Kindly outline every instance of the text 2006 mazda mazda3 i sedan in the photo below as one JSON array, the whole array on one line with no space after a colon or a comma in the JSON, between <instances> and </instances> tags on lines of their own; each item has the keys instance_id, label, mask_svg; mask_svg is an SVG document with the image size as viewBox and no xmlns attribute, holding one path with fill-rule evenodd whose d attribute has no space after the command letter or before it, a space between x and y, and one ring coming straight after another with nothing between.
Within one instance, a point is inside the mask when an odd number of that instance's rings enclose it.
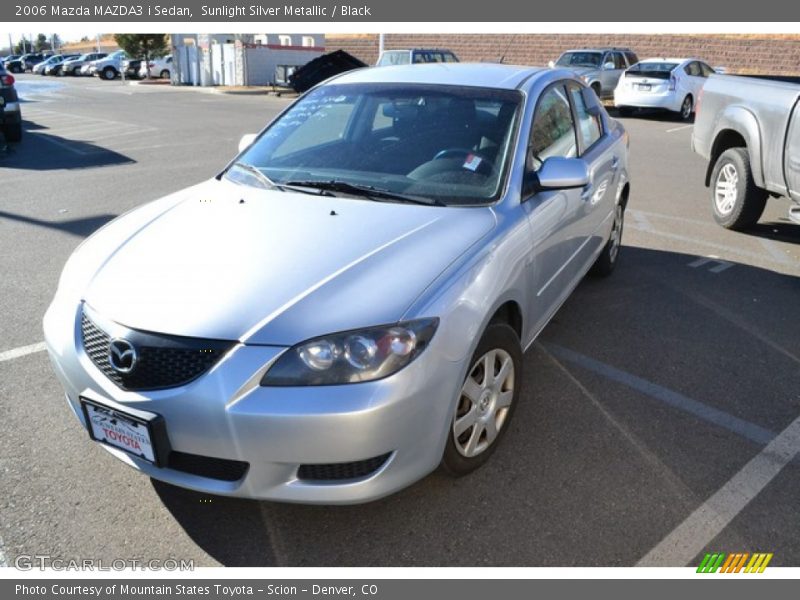
<instances>
[{"instance_id":1,"label":"text 2006 mazda mazda3 i sedan","mask_svg":"<svg viewBox=\"0 0 800 600\"><path fill-rule=\"evenodd\" d=\"M580 80L567 71L497 65L437 64L357 70L335 78L303 95L257 136L243 138L244 149L222 173L206 182L145 205L114 220L85 241L68 260L44 324L48 350L73 412L91 435L117 458L154 478L208 493L310 503L356 503L387 495L419 479L440 465L460 476L485 463L507 429L522 386L522 354L589 269L608 275L617 262L628 190L627 136Z\"/></svg>"}]
</instances>

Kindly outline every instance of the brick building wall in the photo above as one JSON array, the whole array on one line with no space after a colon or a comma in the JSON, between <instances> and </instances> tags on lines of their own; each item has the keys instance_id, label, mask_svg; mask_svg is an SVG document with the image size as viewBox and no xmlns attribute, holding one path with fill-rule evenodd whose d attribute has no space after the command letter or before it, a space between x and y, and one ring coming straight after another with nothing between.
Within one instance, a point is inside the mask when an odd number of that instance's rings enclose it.
<instances>
[{"instance_id":1,"label":"brick building wall","mask_svg":"<svg viewBox=\"0 0 800 600\"><path fill-rule=\"evenodd\" d=\"M641 58L654 57L696 57L704 60L713 66L724 66L732 73L752 73L800 76L800 35L791 34L777 35L708 35L562 34L385 34L385 49L423 47L434 48L439 47L451 49L463 61L496 61L505 53L505 62L509 64L545 65L551 60L555 60L562 51L572 48L599 46L628 46ZM369 64L375 64L378 54L378 36L370 34L326 35L326 51L343 49Z\"/></svg>"}]
</instances>

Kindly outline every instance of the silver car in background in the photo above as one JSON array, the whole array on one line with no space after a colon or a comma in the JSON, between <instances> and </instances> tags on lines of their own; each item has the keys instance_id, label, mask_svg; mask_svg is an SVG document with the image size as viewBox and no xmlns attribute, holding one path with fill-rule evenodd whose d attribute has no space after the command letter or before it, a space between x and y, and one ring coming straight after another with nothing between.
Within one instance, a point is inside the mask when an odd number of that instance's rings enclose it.
<instances>
[{"instance_id":1,"label":"silver car in background","mask_svg":"<svg viewBox=\"0 0 800 600\"><path fill-rule=\"evenodd\" d=\"M636 54L628 48L608 47L610 48L598 48L569 50L561 54L557 61L549 63L551 68L564 68L572 71L594 90L598 97L603 98L612 97L620 78L627 68L639 62Z\"/></svg>"},{"instance_id":2,"label":"silver car in background","mask_svg":"<svg viewBox=\"0 0 800 600\"><path fill-rule=\"evenodd\" d=\"M89 237L69 259L44 322L46 345L71 409L91 436L116 457L153 478L208 493L307 503L358 503L389 495L442 466L460 476L485 463L507 430L523 384L522 355L590 268L607 276L617 263L628 191L628 135L606 112L586 85L568 71L483 64L438 64L353 70L316 87L296 101L258 135L244 138L240 155L217 177L128 212Z\"/></svg>"}]
</instances>

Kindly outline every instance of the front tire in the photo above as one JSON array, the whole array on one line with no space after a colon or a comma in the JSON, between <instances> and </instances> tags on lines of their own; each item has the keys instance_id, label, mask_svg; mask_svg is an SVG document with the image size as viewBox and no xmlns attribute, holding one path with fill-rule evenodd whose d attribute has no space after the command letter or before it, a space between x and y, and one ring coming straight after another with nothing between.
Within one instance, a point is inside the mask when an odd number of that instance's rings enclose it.
<instances>
[{"instance_id":1,"label":"front tire","mask_svg":"<svg viewBox=\"0 0 800 600\"><path fill-rule=\"evenodd\" d=\"M520 341L515 331L506 323L491 323L484 333L471 359L470 368L463 385L452 419L442 462L444 469L453 475L460 476L470 473L485 463L496 449L499 441L507 430L519 397L522 380L522 353Z\"/></svg>"},{"instance_id":2,"label":"front tire","mask_svg":"<svg viewBox=\"0 0 800 600\"><path fill-rule=\"evenodd\" d=\"M112 67L107 67L102 70L102 75L105 80L112 80L116 78L117 74L116 70Z\"/></svg>"},{"instance_id":3,"label":"front tire","mask_svg":"<svg viewBox=\"0 0 800 600\"><path fill-rule=\"evenodd\" d=\"M728 149L720 155L713 169L711 181L712 212L716 222L727 229L736 230L744 230L756 224L764 210L768 195L766 191L756 186L750 166L749 154L746 148L737 147Z\"/></svg>"}]
</instances>

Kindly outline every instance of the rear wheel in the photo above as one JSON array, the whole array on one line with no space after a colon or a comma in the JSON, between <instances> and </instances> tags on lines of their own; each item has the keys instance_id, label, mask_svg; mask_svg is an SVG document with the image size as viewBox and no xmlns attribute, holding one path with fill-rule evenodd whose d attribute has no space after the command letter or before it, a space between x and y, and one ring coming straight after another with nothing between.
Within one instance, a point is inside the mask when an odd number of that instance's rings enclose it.
<instances>
[{"instance_id":1,"label":"rear wheel","mask_svg":"<svg viewBox=\"0 0 800 600\"><path fill-rule=\"evenodd\" d=\"M112 80L116 78L117 74L116 70L112 67L107 67L103 69L102 74L104 79L107 80Z\"/></svg>"},{"instance_id":2,"label":"rear wheel","mask_svg":"<svg viewBox=\"0 0 800 600\"><path fill-rule=\"evenodd\" d=\"M680 111L680 118L685 121L689 121L692 117L694 108L692 95L687 95L684 99Z\"/></svg>"},{"instance_id":3,"label":"rear wheel","mask_svg":"<svg viewBox=\"0 0 800 600\"><path fill-rule=\"evenodd\" d=\"M492 323L486 329L471 360L471 366L463 385L451 423L442 463L447 472L458 476L467 474L484 464L495 450L500 439L506 431L518 399L522 380L522 353L519 339L514 329L504 323Z\"/></svg>"},{"instance_id":4,"label":"rear wheel","mask_svg":"<svg viewBox=\"0 0 800 600\"><path fill-rule=\"evenodd\" d=\"M160 76L163 79L169 79L170 77L170 71L166 69L165 69L161 71Z\"/></svg>"},{"instance_id":5,"label":"rear wheel","mask_svg":"<svg viewBox=\"0 0 800 600\"><path fill-rule=\"evenodd\" d=\"M600 255L599 255L591 269L591 274L603 277L609 276L615 268L618 260L622 237L624 222L624 207L621 201L615 206L614 216L614 220L609 238Z\"/></svg>"},{"instance_id":6,"label":"rear wheel","mask_svg":"<svg viewBox=\"0 0 800 600\"><path fill-rule=\"evenodd\" d=\"M747 148L737 147L726 150L721 154L714 167L711 179L712 210L716 222L726 228L734 230L744 230L754 225L763 213L768 195L766 191L756 186L752 176Z\"/></svg>"}]
</instances>

